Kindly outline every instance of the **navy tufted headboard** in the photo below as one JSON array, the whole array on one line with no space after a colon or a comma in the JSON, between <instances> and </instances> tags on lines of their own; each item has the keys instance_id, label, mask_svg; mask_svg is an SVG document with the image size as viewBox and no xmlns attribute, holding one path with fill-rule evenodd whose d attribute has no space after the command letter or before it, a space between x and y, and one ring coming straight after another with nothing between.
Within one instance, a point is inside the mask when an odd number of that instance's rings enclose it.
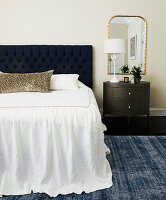
<instances>
[{"instance_id":1,"label":"navy tufted headboard","mask_svg":"<svg viewBox=\"0 0 166 200\"><path fill-rule=\"evenodd\" d=\"M75 73L79 74L79 80L88 86L92 88L92 45L0 45L0 71L4 72L15 73L21 73L40 72L48 70L53 69L55 74L62 74Z\"/></svg>"}]
</instances>

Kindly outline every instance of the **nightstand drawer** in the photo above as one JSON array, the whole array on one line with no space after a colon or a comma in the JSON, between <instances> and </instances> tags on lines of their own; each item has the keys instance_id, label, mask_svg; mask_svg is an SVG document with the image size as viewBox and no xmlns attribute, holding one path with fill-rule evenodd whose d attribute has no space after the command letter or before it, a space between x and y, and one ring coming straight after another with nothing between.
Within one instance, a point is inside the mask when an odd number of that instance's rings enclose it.
<instances>
[{"instance_id":1,"label":"nightstand drawer","mask_svg":"<svg viewBox=\"0 0 166 200\"><path fill-rule=\"evenodd\" d=\"M113 99L112 104L110 110L110 114L132 115L142 114L146 113L146 110L144 101L138 101L132 102L128 101L114 100Z\"/></svg>"},{"instance_id":2,"label":"nightstand drawer","mask_svg":"<svg viewBox=\"0 0 166 200\"><path fill-rule=\"evenodd\" d=\"M144 100L145 98L146 91L145 88L142 87L138 88L123 88L125 87L121 88L120 87L118 88L112 88L112 99L115 100L117 99L122 100Z\"/></svg>"}]
</instances>

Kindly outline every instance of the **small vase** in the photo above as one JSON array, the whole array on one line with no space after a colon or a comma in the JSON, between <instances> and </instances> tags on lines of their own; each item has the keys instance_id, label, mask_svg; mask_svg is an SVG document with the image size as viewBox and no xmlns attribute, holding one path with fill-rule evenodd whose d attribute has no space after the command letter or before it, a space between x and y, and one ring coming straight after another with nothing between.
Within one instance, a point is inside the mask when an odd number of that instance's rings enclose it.
<instances>
[{"instance_id":1,"label":"small vase","mask_svg":"<svg viewBox=\"0 0 166 200\"><path fill-rule=\"evenodd\" d=\"M142 78L143 77L138 78L134 77L134 82L135 84L139 84Z\"/></svg>"}]
</instances>

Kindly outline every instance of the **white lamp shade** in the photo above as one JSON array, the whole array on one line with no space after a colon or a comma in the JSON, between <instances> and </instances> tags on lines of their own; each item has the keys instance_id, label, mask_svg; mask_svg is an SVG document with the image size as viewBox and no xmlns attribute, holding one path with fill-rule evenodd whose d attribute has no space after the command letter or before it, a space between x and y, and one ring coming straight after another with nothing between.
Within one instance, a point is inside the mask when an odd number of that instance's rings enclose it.
<instances>
[{"instance_id":1,"label":"white lamp shade","mask_svg":"<svg viewBox=\"0 0 166 200\"><path fill-rule=\"evenodd\" d=\"M123 39L107 39L105 42L104 49L104 53L125 53L125 40Z\"/></svg>"}]
</instances>

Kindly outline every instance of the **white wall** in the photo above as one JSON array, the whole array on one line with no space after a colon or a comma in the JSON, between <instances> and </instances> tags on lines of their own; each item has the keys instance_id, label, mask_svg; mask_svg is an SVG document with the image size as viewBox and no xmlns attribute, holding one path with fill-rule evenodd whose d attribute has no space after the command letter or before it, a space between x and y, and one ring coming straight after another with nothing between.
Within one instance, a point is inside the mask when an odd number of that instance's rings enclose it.
<instances>
[{"instance_id":1,"label":"white wall","mask_svg":"<svg viewBox=\"0 0 166 200\"><path fill-rule=\"evenodd\" d=\"M166 35L166 14L165 10L166 6L166 0L160 0L99 0L0 0L0 44L92 44L94 48L94 90L100 107L102 104L102 82L111 78L111 76L107 74L107 58L103 51L104 45L104 41L107 37L107 29L108 21L110 17L117 14L140 15L146 18L148 23L148 44L147 67L147 75L146 79L151 81L151 107L166 107L166 63L165 59Z\"/></svg>"}]
</instances>

